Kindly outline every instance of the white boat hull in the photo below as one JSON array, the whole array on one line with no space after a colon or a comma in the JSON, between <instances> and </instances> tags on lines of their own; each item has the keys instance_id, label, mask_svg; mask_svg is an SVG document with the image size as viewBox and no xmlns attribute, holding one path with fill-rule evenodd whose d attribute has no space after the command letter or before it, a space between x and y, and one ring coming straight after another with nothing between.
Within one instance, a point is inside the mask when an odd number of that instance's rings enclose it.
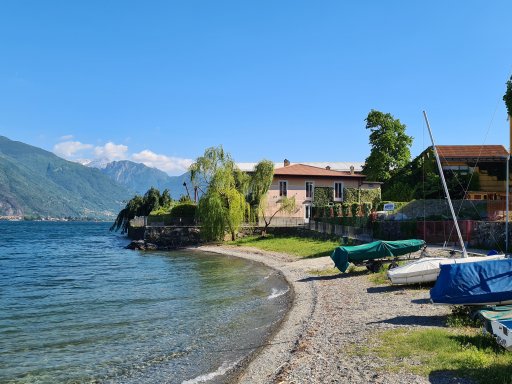
<instances>
[{"instance_id":1,"label":"white boat hull","mask_svg":"<svg viewBox=\"0 0 512 384\"><path fill-rule=\"evenodd\" d=\"M502 259L506 257L503 253L499 255L460 258L428 257L419 259L411 262L403 266L392 269L388 271L387 275L392 284L414 284L435 282L440 272L440 264L451 264L464 263Z\"/></svg>"},{"instance_id":2,"label":"white boat hull","mask_svg":"<svg viewBox=\"0 0 512 384\"><path fill-rule=\"evenodd\" d=\"M512 330L499 321L493 320L491 322L492 332L498 343L507 350L512 351Z\"/></svg>"}]
</instances>

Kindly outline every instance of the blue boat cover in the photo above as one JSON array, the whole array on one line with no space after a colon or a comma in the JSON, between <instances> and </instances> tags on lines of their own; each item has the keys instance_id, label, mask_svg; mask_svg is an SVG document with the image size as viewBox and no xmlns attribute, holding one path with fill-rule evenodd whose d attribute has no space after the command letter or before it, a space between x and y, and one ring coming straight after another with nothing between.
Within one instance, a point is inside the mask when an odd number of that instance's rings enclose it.
<instances>
[{"instance_id":1,"label":"blue boat cover","mask_svg":"<svg viewBox=\"0 0 512 384\"><path fill-rule=\"evenodd\" d=\"M331 257L337 267L341 272L345 272L350 262L358 262L393 256L398 256L418 251L425 246L425 242L423 240L413 239L408 240L390 241L376 241L366 244L355 246L339 246L332 252Z\"/></svg>"},{"instance_id":2,"label":"blue boat cover","mask_svg":"<svg viewBox=\"0 0 512 384\"><path fill-rule=\"evenodd\" d=\"M494 304L512 301L512 259L501 259L495 260L440 265L440 272L435 285L430 291L432 303L443 304L461 305Z\"/></svg>"}]
</instances>

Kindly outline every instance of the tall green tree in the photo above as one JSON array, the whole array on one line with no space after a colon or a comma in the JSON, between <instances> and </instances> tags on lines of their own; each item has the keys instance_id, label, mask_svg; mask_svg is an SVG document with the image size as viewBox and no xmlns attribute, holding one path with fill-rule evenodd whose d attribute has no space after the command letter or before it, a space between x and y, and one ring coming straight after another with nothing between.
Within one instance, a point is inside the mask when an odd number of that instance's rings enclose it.
<instances>
[{"instance_id":1,"label":"tall green tree","mask_svg":"<svg viewBox=\"0 0 512 384\"><path fill-rule=\"evenodd\" d=\"M507 81L506 86L506 92L504 96L503 97L509 117L512 117L512 75L511 78Z\"/></svg>"},{"instance_id":2,"label":"tall green tree","mask_svg":"<svg viewBox=\"0 0 512 384\"><path fill-rule=\"evenodd\" d=\"M245 198L249 183L249 177L238 169L229 154L220 146L206 149L204 155L198 158L190 167L192 184L197 185L201 182L206 190L200 199L198 207L198 215L202 226L201 233L205 240L222 240L226 232L230 233L234 241L236 234L248 213L249 207Z\"/></svg>"},{"instance_id":3,"label":"tall green tree","mask_svg":"<svg viewBox=\"0 0 512 384\"><path fill-rule=\"evenodd\" d=\"M255 221L258 219L258 215L262 210L262 206L264 202L264 198L266 195L272 182L274 173L274 163L268 160L261 160L255 167L254 171L250 177L249 186L247 197L247 200L251 208L252 220Z\"/></svg>"},{"instance_id":4,"label":"tall green tree","mask_svg":"<svg viewBox=\"0 0 512 384\"><path fill-rule=\"evenodd\" d=\"M160 207L165 207L165 208L170 206L173 200L170 194L170 193L169 189L166 188L162 193L160 196L160 200L159 203Z\"/></svg>"},{"instance_id":5,"label":"tall green tree","mask_svg":"<svg viewBox=\"0 0 512 384\"><path fill-rule=\"evenodd\" d=\"M405 133L406 126L396 119L390 114L381 112L375 110L371 110L366 119L366 129L370 130L369 142L371 146L371 151L369 157L367 157L363 168L363 172L367 177L368 180L385 182L391 178L396 172L410 162L410 149L413 139Z\"/></svg>"},{"instance_id":6,"label":"tall green tree","mask_svg":"<svg viewBox=\"0 0 512 384\"><path fill-rule=\"evenodd\" d=\"M128 231L129 221L133 219L136 216L148 216L152 210L159 209L161 197L158 189L151 187L145 194L144 196L136 195L133 197L119 213L110 229L112 231L116 231L120 229L122 233L126 233Z\"/></svg>"}]
</instances>

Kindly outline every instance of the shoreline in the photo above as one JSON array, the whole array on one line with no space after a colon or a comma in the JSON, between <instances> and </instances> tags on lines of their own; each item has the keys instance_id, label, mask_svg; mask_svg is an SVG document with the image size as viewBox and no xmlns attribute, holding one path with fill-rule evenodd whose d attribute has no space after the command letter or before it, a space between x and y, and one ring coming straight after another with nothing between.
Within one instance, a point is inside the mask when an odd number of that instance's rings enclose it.
<instances>
[{"instance_id":1,"label":"shoreline","mask_svg":"<svg viewBox=\"0 0 512 384\"><path fill-rule=\"evenodd\" d=\"M381 331L398 328L421 328L444 327L444 318L451 310L446 306L434 306L429 303L429 292L427 288L377 285L370 282L366 273L343 274L327 276L315 276L307 271L320 270L333 267L333 263L329 256L309 259L300 259L280 253L268 252L253 248L221 245L195 247L199 250L249 259L262 263L282 273L293 291L291 307L277 328L262 345L237 366L231 377L235 383L319 383L323 382L342 383L418 383L471 383L469 379L454 377L450 372L437 372L428 378L407 372L387 370L387 362L372 353L372 347L378 343L374 335ZM368 351L361 355L355 352L362 347Z\"/></svg>"},{"instance_id":2,"label":"shoreline","mask_svg":"<svg viewBox=\"0 0 512 384\"><path fill-rule=\"evenodd\" d=\"M263 251L254 248L219 245L212 246L200 246L194 249L209 252L243 258L262 263L282 274L289 285L291 292L291 302L287 313L267 339L263 341L262 346L256 350L244 361L237 368L232 381L236 383L272 383L281 372L282 368L290 358L293 352L297 347L302 335L306 330L308 322L314 311L317 299L316 292L313 282L307 285L298 284L299 280L307 279L309 275L304 268L296 264L301 260L283 254Z\"/></svg>"}]
</instances>

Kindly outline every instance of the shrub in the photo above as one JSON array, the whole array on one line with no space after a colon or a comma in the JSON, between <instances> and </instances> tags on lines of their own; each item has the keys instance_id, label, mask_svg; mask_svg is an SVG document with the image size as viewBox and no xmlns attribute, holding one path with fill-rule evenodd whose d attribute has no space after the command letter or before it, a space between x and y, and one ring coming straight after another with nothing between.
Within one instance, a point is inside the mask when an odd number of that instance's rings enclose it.
<instances>
[{"instance_id":1,"label":"shrub","mask_svg":"<svg viewBox=\"0 0 512 384\"><path fill-rule=\"evenodd\" d=\"M181 204L177 205L173 208L172 209L170 213L171 218L195 218L197 209L197 207L195 204L185 203L186 204Z\"/></svg>"}]
</instances>

